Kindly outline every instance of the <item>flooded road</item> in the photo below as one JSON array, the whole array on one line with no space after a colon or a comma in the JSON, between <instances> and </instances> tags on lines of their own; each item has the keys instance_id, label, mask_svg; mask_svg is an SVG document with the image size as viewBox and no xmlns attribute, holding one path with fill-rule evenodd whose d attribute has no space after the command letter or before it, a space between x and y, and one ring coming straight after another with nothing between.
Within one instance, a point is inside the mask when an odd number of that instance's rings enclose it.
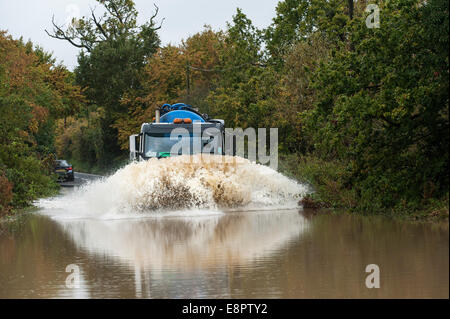
<instances>
[{"instance_id":1,"label":"flooded road","mask_svg":"<svg viewBox=\"0 0 450 319\"><path fill-rule=\"evenodd\" d=\"M343 215L309 215L300 210L232 212L212 215L112 220L79 219L59 220L35 212L23 218L19 223L2 228L0 236L0 298L244 298L448 298L449 284L449 235L447 226L401 223L381 218L372 218ZM380 269L380 289L368 289L365 285L367 264L377 264ZM76 265L80 270L79 287L66 287L67 265Z\"/></svg>"},{"instance_id":2,"label":"flooded road","mask_svg":"<svg viewBox=\"0 0 450 319\"><path fill-rule=\"evenodd\" d=\"M84 174L78 175L74 184L62 187L60 196L39 201L37 209L14 222L0 224L0 298L449 298L449 224L424 224L395 221L381 217L368 217L320 212L313 214L300 208L285 207L293 191L301 193L304 188L279 174L257 166L245 164L237 174L214 173L198 168L181 180L175 172L167 182L167 170L159 170L166 180L165 186L171 189L170 197L164 197L156 175L140 180L139 165L128 167L109 178L79 186L94 177ZM223 209L201 208L175 209L147 214L134 204L143 202L151 207L156 201L191 200L211 206L218 198L220 202L245 200L248 204L247 209ZM379 268L380 288L366 288L366 266L374 263ZM199 197L183 195L191 190ZM249 182L255 185L247 192Z\"/></svg>"}]
</instances>

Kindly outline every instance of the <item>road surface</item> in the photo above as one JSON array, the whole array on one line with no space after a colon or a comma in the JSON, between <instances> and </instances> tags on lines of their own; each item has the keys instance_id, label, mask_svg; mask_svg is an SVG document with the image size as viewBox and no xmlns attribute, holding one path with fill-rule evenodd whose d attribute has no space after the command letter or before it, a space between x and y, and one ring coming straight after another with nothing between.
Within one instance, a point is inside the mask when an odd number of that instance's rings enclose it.
<instances>
[{"instance_id":1,"label":"road surface","mask_svg":"<svg viewBox=\"0 0 450 319\"><path fill-rule=\"evenodd\" d=\"M101 175L89 174L88 173L74 172L74 177L75 175L74 181L68 181L62 182L59 184L63 187L71 187L78 186L87 182L90 181L98 179L102 177Z\"/></svg>"}]
</instances>

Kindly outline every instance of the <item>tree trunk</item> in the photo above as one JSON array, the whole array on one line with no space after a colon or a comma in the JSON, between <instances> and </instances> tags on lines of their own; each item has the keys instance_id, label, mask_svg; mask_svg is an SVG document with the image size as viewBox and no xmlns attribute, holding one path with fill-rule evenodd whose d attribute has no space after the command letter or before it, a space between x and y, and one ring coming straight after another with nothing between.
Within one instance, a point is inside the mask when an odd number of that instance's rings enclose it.
<instances>
[{"instance_id":1,"label":"tree trunk","mask_svg":"<svg viewBox=\"0 0 450 319\"><path fill-rule=\"evenodd\" d=\"M349 17L351 21L353 18L354 9L354 5L353 0L348 0L348 5Z\"/></svg>"}]
</instances>

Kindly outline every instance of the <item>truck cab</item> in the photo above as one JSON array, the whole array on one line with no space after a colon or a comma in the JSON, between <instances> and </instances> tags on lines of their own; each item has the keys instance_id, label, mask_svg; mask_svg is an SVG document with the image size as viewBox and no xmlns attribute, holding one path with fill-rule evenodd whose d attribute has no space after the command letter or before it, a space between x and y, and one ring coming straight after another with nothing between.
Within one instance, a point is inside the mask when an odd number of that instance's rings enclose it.
<instances>
[{"instance_id":1,"label":"truck cab","mask_svg":"<svg viewBox=\"0 0 450 319\"><path fill-rule=\"evenodd\" d=\"M224 121L220 119L210 119L207 114L202 114L189 105L182 103L178 103L173 105L165 104L155 112L155 116L152 122L142 124L140 134L135 134L130 136L130 160L146 160L152 158L159 158L182 155L189 155L201 153L217 154L221 155L225 154L224 139L225 134Z\"/></svg>"}]
</instances>

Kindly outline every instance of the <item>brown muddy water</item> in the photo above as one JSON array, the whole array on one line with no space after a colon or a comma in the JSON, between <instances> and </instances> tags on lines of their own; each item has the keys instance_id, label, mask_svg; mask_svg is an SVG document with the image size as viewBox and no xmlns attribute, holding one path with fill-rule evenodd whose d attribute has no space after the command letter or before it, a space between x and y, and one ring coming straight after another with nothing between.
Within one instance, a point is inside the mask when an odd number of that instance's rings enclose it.
<instances>
[{"instance_id":1,"label":"brown muddy water","mask_svg":"<svg viewBox=\"0 0 450 319\"><path fill-rule=\"evenodd\" d=\"M449 298L449 225L421 224L395 221L381 217L366 217L342 214L308 213L298 206L298 201L308 190L306 186L264 166L233 158L213 158L232 161L215 162L193 156L185 158L199 161L180 161L183 157L132 163L119 170L112 176L94 180L90 174L76 174L75 180L82 183L71 188L62 188L60 196L36 201L37 209L14 222L0 224L0 298ZM366 271L366 266L375 264L379 272L379 288L367 288L366 281L377 283L375 270Z\"/></svg>"},{"instance_id":2,"label":"brown muddy water","mask_svg":"<svg viewBox=\"0 0 450 319\"><path fill-rule=\"evenodd\" d=\"M2 225L0 229L0 298L449 298L449 236L448 225L419 224L395 221L381 217L365 217L340 214L309 214L300 209L237 211L228 212L206 211L169 215L161 217L149 216L139 218L99 219L84 216L79 218L58 218L46 211L51 208L41 208L16 222ZM380 272L380 288L367 288L365 282L368 275L365 271L368 264L378 264ZM66 282L72 268L67 265L79 268L78 286ZM67 188L65 196L74 191Z\"/></svg>"}]
</instances>

